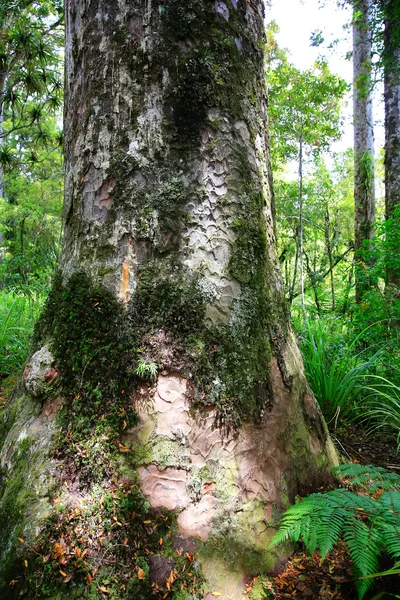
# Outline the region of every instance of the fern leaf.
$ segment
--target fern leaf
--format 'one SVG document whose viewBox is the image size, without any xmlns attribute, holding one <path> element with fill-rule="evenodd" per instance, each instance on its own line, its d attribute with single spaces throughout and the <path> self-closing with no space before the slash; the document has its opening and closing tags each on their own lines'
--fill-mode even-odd
<svg viewBox="0 0 400 600">
<path fill-rule="evenodd" d="M 400 491 L 389 491 L 384 493 L 380 497 L 380 503 L 385 511 L 387 512 L 391 522 L 396 525 L 400 525 Z"/>
<path fill-rule="evenodd" d="M 333 548 L 339 540 L 341 536 L 344 524 L 348 515 L 347 511 L 341 507 L 331 506 L 329 511 L 326 511 L 325 514 L 321 515 L 321 523 L 318 525 L 316 538 L 317 542 L 316 547 L 318 547 L 320 551 L 322 560 L 324 560 L 326 556 Z"/>
<path fill-rule="evenodd" d="M 374 523 L 374 526 L 379 533 L 381 544 L 385 551 L 388 555 L 395 559 L 400 559 L 400 526 L 393 525 L 389 523 L 383 519 L 381 519 Z"/>
<path fill-rule="evenodd" d="M 384 468 L 371 465 L 363 465 L 348 463 L 334 468 L 333 473 L 342 478 L 346 478 L 350 479 L 350 483 L 355 486 L 363 486 L 373 493 L 381 489 L 387 490 L 396 489 L 400 490 L 400 477 L 398 474 L 392 473 L 384 469 Z"/>
<path fill-rule="evenodd" d="M 349 519 L 344 529 L 343 538 L 349 551 L 354 567 L 354 572 L 357 577 L 364 577 L 376 573 L 378 569 L 378 561 L 381 551 L 377 538 L 376 532 L 372 531 L 362 520 L 354 519 Z M 356 582 L 356 586 L 359 598 L 361 600 L 372 585 L 374 579 L 363 579 Z"/>
</svg>

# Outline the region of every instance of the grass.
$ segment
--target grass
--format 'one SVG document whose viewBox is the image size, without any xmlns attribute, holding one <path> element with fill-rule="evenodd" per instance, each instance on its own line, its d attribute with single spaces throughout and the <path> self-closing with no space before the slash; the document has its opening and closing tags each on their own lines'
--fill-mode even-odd
<svg viewBox="0 0 400 600">
<path fill-rule="evenodd" d="M 328 423 L 333 421 L 336 427 L 338 419 L 351 420 L 357 413 L 357 406 L 356 397 L 361 388 L 361 379 L 376 362 L 377 353 L 367 360 L 363 360 L 363 352 L 356 352 L 355 347 L 362 333 L 354 339 L 351 344 L 346 347 L 341 347 L 333 342 L 337 337 L 337 332 L 332 335 L 331 326 L 328 321 L 323 320 L 315 322 L 306 322 L 306 330 L 301 345 L 306 374 L 311 388 L 320 405 L 322 411 Z"/>
<path fill-rule="evenodd" d="M 369 395 L 365 397 L 360 410 L 364 421 L 368 423 L 368 432 L 372 433 L 382 429 L 392 429 L 397 437 L 397 453 L 400 449 L 400 386 L 382 376 L 374 375 L 369 375 L 367 378 L 368 385 L 363 389 L 369 392 Z"/>
<path fill-rule="evenodd" d="M 0 377 L 4 377 L 21 369 L 28 353 L 30 341 L 34 325 L 41 311 L 45 298 L 45 294 L 41 293 L 27 295 L 23 291 L 7 290 L 3 290 L 0 296 Z"/>
</svg>

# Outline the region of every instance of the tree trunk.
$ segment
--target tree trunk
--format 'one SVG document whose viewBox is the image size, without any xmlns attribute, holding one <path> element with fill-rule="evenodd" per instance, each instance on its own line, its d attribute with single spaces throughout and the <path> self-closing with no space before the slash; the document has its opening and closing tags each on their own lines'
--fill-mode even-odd
<svg viewBox="0 0 400 600">
<path fill-rule="evenodd" d="M 332 311 L 334 314 L 336 307 L 335 297 L 334 278 L 334 264 L 331 240 L 331 227 L 329 209 L 329 205 L 330 204 L 326 203 L 325 210 L 325 231 L 324 229 L 325 237 L 325 241 L 326 251 L 328 256 L 330 276 L 330 281 L 332 304 Z"/>
<path fill-rule="evenodd" d="M 299 142 L 299 165 L 298 169 L 299 183 L 299 241 L 300 275 L 301 301 L 303 319 L 305 320 L 306 316 L 305 307 L 305 297 L 304 290 L 305 286 L 304 281 L 304 239 L 303 216 L 303 141 L 301 136 Z"/>
<path fill-rule="evenodd" d="M 374 234 L 375 206 L 374 175 L 374 140 L 372 102 L 371 55 L 372 34 L 370 29 L 371 9 L 371 0 L 357 0 L 354 5 L 353 44 L 353 97 L 355 169 L 354 176 L 355 230 L 356 286 L 356 301 L 359 302 L 363 293 L 369 286 L 368 277 L 365 271 L 369 263 L 367 252 L 362 252 L 364 241 L 372 238 Z"/>
<path fill-rule="evenodd" d="M 0 73 L 0 150 L 3 143 L 3 132 L 4 110 L 4 97 L 6 82 L 6 73 Z M 4 176 L 3 167 L 2 163 L 0 163 L 0 198 L 4 198 Z"/>
<path fill-rule="evenodd" d="M 36 589 L 51 589 L 50 598 L 81 598 L 85 584 L 99 595 L 102 587 L 122 598 L 162 597 L 171 587 L 182 598 L 217 591 L 225 598 L 242 599 L 244 576 L 271 569 L 278 557 L 266 547 L 276 528 L 278 514 L 298 493 L 319 483 L 336 459 L 323 419 L 307 387 L 299 352 L 290 328 L 276 252 L 266 117 L 263 56 L 264 35 L 262 1 L 167 0 L 163 1 L 122 0 L 118 3 L 78 0 L 67 3 L 65 147 L 66 169 L 65 236 L 59 273 L 35 335 L 36 346 L 23 374 L 24 391 L 16 392 L 5 429 L 1 458 L 6 477 L 0 522 L 3 588 L 11 599 L 21 591 L 36 599 Z M 15 546 L 21 554 L 23 579 L 16 568 Z M 15 566 L 17 584 L 8 586 Z M 202 567 L 204 584 L 197 570 Z"/>
<path fill-rule="evenodd" d="M 387 220 L 393 218 L 396 210 L 400 208 L 400 65 L 400 34 L 399 29 L 400 9 L 397 2 L 390 0 L 385 1 L 385 28 L 384 79 L 385 123 L 385 211 Z M 388 255 L 387 284 L 392 284 L 400 292 L 400 262 L 397 256 L 396 248 L 392 245 L 398 240 L 397 226 L 388 229 L 387 236 Z"/>
</svg>

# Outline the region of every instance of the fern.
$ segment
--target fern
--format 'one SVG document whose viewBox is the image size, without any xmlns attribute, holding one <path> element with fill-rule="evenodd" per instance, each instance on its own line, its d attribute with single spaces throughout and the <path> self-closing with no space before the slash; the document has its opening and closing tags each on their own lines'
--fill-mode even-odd
<svg viewBox="0 0 400 600">
<path fill-rule="evenodd" d="M 374 576 L 378 569 L 380 556 L 385 553 L 394 559 L 400 559 L 400 477 L 379 467 L 356 465 L 352 464 L 339 466 L 334 470 L 335 474 L 345 477 L 353 487 L 363 487 L 364 493 L 341 488 L 324 493 L 313 494 L 291 507 L 284 513 L 280 527 L 270 545 L 275 545 L 290 539 L 295 542 L 302 540 L 310 554 L 319 550 L 323 561 L 341 538 L 345 542 L 353 563 L 354 573 L 357 579 L 356 584 L 359 599 L 361 600 L 372 585 Z M 376 497 L 366 496 L 365 491 L 371 494 L 379 491 Z"/>
<path fill-rule="evenodd" d="M 375 493 L 379 490 L 400 490 L 400 476 L 394 473 L 388 472 L 384 468 L 371 465 L 362 465 L 350 463 L 341 465 L 333 469 L 333 473 L 339 477 L 348 479 L 352 486 L 362 486 L 370 493 Z"/>
</svg>

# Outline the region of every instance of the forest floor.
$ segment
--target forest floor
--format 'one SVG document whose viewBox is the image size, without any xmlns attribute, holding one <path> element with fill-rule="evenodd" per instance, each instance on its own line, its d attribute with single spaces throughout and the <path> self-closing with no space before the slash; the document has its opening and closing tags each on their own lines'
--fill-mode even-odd
<svg viewBox="0 0 400 600">
<path fill-rule="evenodd" d="M 276 600 L 296 599 L 301 600 L 356 600 L 356 594 L 352 583 L 353 577 L 350 558 L 343 543 L 329 554 L 322 564 L 317 553 L 311 558 L 309 554 L 302 552 L 297 552 L 281 567 L 271 581 L 274 587 Z M 353 425 L 339 431 L 331 432 L 332 437 L 338 450 L 345 462 L 353 462 L 368 465 L 380 466 L 400 474 L 400 456 L 397 452 L 397 445 L 395 437 L 386 432 L 381 432 L 377 435 L 367 435 L 363 428 L 358 425 Z M 400 593 L 400 582 L 398 577 L 389 582 L 388 578 L 377 580 L 374 589 L 374 593 L 385 592 Z M 381 599 L 390 598 L 389 593 Z"/>
</svg>

